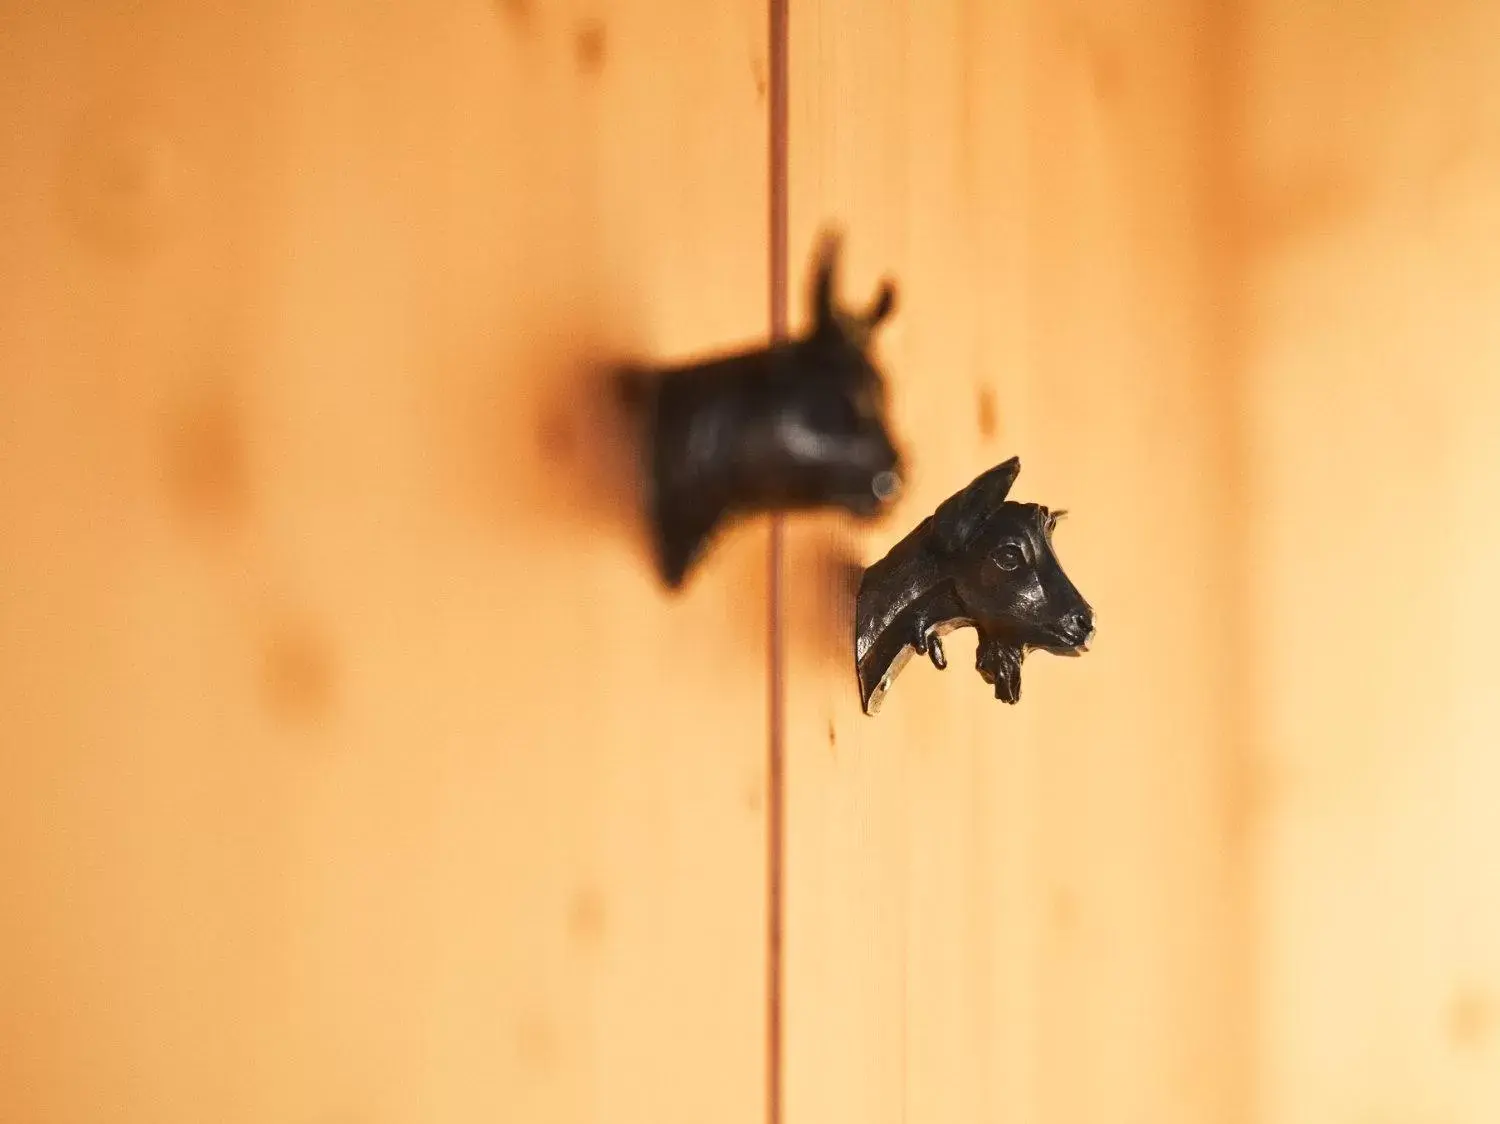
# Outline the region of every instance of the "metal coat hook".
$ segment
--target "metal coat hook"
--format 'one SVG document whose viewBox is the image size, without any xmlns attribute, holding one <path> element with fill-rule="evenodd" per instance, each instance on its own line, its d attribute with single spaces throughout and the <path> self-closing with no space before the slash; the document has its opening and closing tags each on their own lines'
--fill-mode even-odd
<svg viewBox="0 0 1500 1124">
<path fill-rule="evenodd" d="M 900 491 L 900 459 L 887 426 L 884 378 L 869 356 L 873 332 L 895 310 L 895 284 L 885 280 L 869 308 L 856 313 L 834 304 L 840 237 L 829 233 L 817 253 L 811 289 L 811 326 L 804 337 L 687 366 L 635 373 L 625 379 L 625 391 L 641 422 L 646 483 L 646 505 L 660 575 L 669 588 L 679 589 L 717 531 L 735 519 L 762 513 L 838 508 L 865 519 L 879 514 Z"/>
<path fill-rule="evenodd" d="M 945 501 L 882 558 L 864 571 L 858 592 L 855 619 L 856 670 L 864 713 L 876 714 L 892 682 L 914 653 L 927 655 L 938 670 L 947 667 L 941 637 L 955 628 L 970 626 L 978 630 L 977 671 L 999 700 L 1013 704 L 1019 700 L 1021 664 L 1029 649 L 1076 657 L 1086 651 L 1095 631 L 1095 614 L 1064 572 L 1052 546 L 1052 531 L 1062 514 L 1036 504 L 1011 502 L 1006 498 L 1020 470 L 1019 458 L 1012 458 L 986 472 Z"/>
</svg>

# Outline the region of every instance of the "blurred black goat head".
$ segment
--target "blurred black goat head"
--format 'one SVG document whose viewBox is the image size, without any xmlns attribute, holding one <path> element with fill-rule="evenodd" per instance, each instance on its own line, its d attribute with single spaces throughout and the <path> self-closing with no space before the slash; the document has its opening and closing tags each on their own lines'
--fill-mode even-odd
<svg viewBox="0 0 1500 1124">
<path fill-rule="evenodd" d="M 1095 632 L 1094 612 L 1063 571 L 1052 545 L 1052 531 L 1061 514 L 1035 504 L 1010 502 L 1006 498 L 1020 470 L 1019 458 L 1013 458 L 984 473 L 949 499 L 863 574 L 858 594 L 855 619 L 856 668 L 864 713 L 875 714 L 894 679 L 914 652 L 928 655 L 938 669 L 947 667 L 940 637 L 955 628 L 971 626 L 978 630 L 977 670 L 998 699 L 1013 704 L 1019 700 L 1021 663 L 1031 648 L 1074 657 L 1085 651 Z"/>
<path fill-rule="evenodd" d="M 679 588 L 717 529 L 736 517 L 837 507 L 864 519 L 880 514 L 901 489 L 900 460 L 886 423 L 884 378 L 869 356 L 872 333 L 895 309 L 895 287 L 886 280 L 866 312 L 850 312 L 834 305 L 840 237 L 830 233 L 820 247 L 811 289 L 811 325 L 806 336 L 688 366 L 636 373 L 625 382 L 628 397 L 642 419 L 648 513 L 661 575 L 669 588 Z"/>
</svg>

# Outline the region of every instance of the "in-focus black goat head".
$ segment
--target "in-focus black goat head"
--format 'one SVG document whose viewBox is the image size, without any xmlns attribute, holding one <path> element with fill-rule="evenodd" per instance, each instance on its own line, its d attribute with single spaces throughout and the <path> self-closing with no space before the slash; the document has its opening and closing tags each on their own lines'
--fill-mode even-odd
<svg viewBox="0 0 1500 1124">
<path fill-rule="evenodd" d="M 892 682 L 914 652 L 927 655 L 938 669 L 947 667 L 940 637 L 955 628 L 971 626 L 978 631 L 977 670 L 1001 701 L 1013 704 L 1019 700 L 1021 663 L 1031 648 L 1074 657 L 1085 651 L 1095 632 L 1094 612 L 1063 571 L 1052 545 L 1052 530 L 1063 513 L 1005 499 L 1020 470 L 1019 458 L 1013 458 L 984 473 L 949 499 L 863 574 L 858 594 L 855 623 L 856 668 L 864 713 L 875 714 Z"/>
<path fill-rule="evenodd" d="M 895 308 L 895 287 L 886 280 L 868 310 L 853 314 L 834 305 L 839 237 L 830 233 L 820 246 L 811 291 L 812 324 L 804 337 L 687 366 L 637 374 L 626 386 L 643 419 L 648 516 L 653 528 L 658 565 L 668 587 L 678 589 L 717 529 L 735 517 L 837 507 L 865 519 L 879 514 L 900 490 L 900 459 L 886 424 L 884 380 L 870 357 L 871 335 Z"/>
</svg>

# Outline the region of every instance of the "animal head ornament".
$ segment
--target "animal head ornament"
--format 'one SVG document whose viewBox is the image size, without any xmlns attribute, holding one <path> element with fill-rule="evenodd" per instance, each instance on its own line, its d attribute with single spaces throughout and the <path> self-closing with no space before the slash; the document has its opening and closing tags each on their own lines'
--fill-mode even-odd
<svg viewBox="0 0 1500 1124">
<path fill-rule="evenodd" d="M 829 234 L 818 251 L 810 294 L 812 323 L 804 336 L 764 348 L 633 376 L 625 386 L 643 421 L 648 510 L 660 574 L 669 588 L 678 589 L 717 531 L 735 519 L 763 513 L 838 508 L 863 519 L 877 516 L 900 491 L 901 460 L 887 426 L 884 378 L 869 355 L 874 332 L 895 310 L 895 285 L 884 281 L 867 310 L 851 311 L 835 304 L 839 238 Z"/>
<path fill-rule="evenodd" d="M 1086 651 L 1095 631 L 1094 612 L 1066 575 L 1053 549 L 1052 533 L 1062 514 L 1036 504 L 1012 502 L 1006 498 L 1020 470 L 1019 458 L 1012 458 L 986 472 L 945 501 L 881 559 L 864 571 L 857 598 L 855 626 L 856 670 L 864 713 L 876 714 L 892 682 L 914 653 L 927 655 L 937 669 L 947 667 L 941 637 L 957 627 L 972 626 L 978 633 L 976 668 L 997 699 L 1013 704 L 1019 700 L 1021 664 L 1029 651 L 1037 649 L 1073 657 Z"/>
</svg>

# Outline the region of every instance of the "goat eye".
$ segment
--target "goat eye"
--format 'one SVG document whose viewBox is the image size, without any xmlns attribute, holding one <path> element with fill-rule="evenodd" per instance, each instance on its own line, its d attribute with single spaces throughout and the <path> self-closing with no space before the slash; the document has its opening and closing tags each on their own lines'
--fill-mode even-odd
<svg viewBox="0 0 1500 1124">
<path fill-rule="evenodd" d="M 1007 571 L 1014 571 L 1024 564 L 1025 560 L 1024 552 L 1017 546 L 1013 544 L 1007 544 L 999 549 L 994 556 L 995 563 L 1001 569 Z"/>
</svg>

